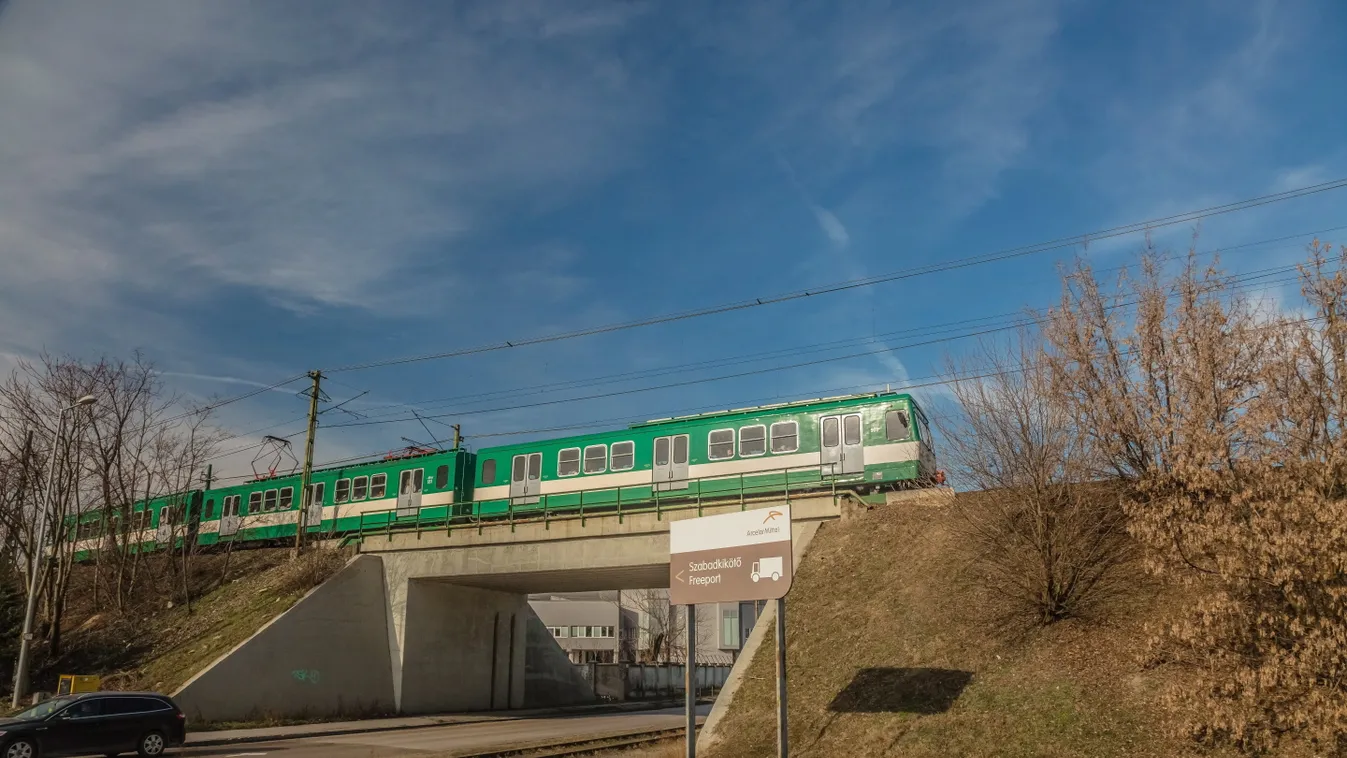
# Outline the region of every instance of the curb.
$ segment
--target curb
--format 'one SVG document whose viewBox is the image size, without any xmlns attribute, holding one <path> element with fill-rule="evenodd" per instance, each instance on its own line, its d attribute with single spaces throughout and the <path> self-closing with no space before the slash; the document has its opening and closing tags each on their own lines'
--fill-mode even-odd
<svg viewBox="0 0 1347 758">
<path fill-rule="evenodd" d="M 548 716 L 557 716 L 636 712 L 680 706 L 684 703 L 680 701 L 644 701 L 635 706 L 609 705 L 533 710 L 492 717 L 483 716 L 474 718 L 454 719 L 432 716 L 424 717 L 427 723 L 355 726 L 277 735 L 245 734 L 232 737 L 192 739 L 193 734 L 208 735 L 212 732 L 189 732 L 183 748 L 209 747 L 262 742 L 273 742 L 344 735 L 408 730 L 413 729 L 498 722 L 504 722 Z"/>
</svg>

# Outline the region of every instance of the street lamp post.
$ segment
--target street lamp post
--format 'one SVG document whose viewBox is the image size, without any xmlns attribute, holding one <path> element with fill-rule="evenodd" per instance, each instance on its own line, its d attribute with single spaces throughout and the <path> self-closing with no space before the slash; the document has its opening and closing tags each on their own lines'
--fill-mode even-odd
<svg viewBox="0 0 1347 758">
<path fill-rule="evenodd" d="M 50 506 L 54 484 L 57 453 L 60 445 L 64 424 L 64 417 L 67 412 L 93 404 L 96 398 L 90 394 L 82 397 L 74 404 L 60 411 L 51 453 L 49 457 L 47 483 L 41 506 L 36 514 L 37 524 L 32 551 L 33 558 L 31 563 L 27 601 L 16 673 L 15 686 L 11 705 L 17 709 L 28 686 L 32 631 L 35 615 L 39 573 L 41 568 L 46 516 Z"/>
</svg>

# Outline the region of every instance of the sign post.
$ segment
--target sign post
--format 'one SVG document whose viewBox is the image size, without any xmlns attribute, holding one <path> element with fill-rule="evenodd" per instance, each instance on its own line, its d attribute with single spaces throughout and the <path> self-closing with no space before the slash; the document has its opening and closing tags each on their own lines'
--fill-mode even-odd
<svg viewBox="0 0 1347 758">
<path fill-rule="evenodd" d="M 688 724 L 686 757 L 695 758 L 695 659 L 695 604 L 757 600 L 776 600 L 776 618 L 778 721 L 778 757 L 787 757 L 784 600 L 793 580 L 793 558 L 790 508 L 788 504 L 713 516 L 675 521 L 670 526 L 670 603 L 687 606 L 688 640 L 686 700 Z"/>
</svg>

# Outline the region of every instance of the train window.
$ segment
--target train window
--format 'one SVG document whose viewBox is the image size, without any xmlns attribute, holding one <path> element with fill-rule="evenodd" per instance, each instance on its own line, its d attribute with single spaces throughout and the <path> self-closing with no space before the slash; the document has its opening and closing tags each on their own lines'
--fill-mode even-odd
<svg viewBox="0 0 1347 758">
<path fill-rule="evenodd" d="M 307 496 L 304 501 L 305 506 L 315 503 L 320 506 L 323 504 L 325 497 L 325 482 L 317 482 L 310 485 Z"/>
<path fill-rule="evenodd" d="M 214 517 L 214 500 L 215 499 L 211 498 L 206 500 L 204 508 L 205 517 L 209 518 Z"/>
<path fill-rule="evenodd" d="M 654 462 L 656 466 L 665 466 L 669 463 L 670 457 L 670 441 L 668 437 L 656 438 L 654 450 Z"/>
<path fill-rule="evenodd" d="M 904 410 L 896 409 L 887 411 L 885 418 L 886 439 L 890 441 L 901 441 L 907 439 L 910 434 L 910 424 L 908 414 Z"/>
<path fill-rule="evenodd" d="M 541 470 L 541 453 L 533 453 L 528 456 L 528 479 L 536 481 L 540 478 Z"/>
<path fill-rule="evenodd" d="M 603 473 L 607 467 L 607 448 L 605 444 L 587 446 L 584 450 L 584 472 L 588 474 Z"/>
<path fill-rule="evenodd" d="M 763 455 L 766 451 L 766 427 L 762 425 L 753 425 L 740 428 L 739 433 L 739 455 L 749 457 Z"/>
<path fill-rule="evenodd" d="M 435 485 L 437 489 L 443 489 L 447 486 L 449 479 L 449 467 L 446 465 L 442 465 L 437 468 L 435 478 Z"/>
<path fill-rule="evenodd" d="M 386 492 L 386 482 L 387 478 L 386 474 L 380 473 L 381 474 L 372 475 L 370 479 L 370 498 L 375 499 L 384 497 Z"/>
<path fill-rule="evenodd" d="M 263 496 L 263 511 L 272 511 L 276 509 L 278 500 L 278 491 L 274 489 L 266 490 Z"/>
<path fill-rule="evenodd" d="M 357 501 L 364 500 L 368 494 L 368 477 L 363 476 L 352 479 L 352 500 Z"/>
<path fill-rule="evenodd" d="M 261 491 L 251 492 L 249 496 L 248 507 L 248 513 L 256 513 L 261 510 L 262 502 L 262 495 Z"/>
<path fill-rule="evenodd" d="M 844 444 L 849 445 L 856 445 L 861 443 L 861 421 L 859 415 L 849 415 L 844 417 L 843 424 L 843 432 Z"/>
<path fill-rule="evenodd" d="M 405 470 L 401 473 L 399 487 L 399 494 L 403 495 L 420 493 L 422 490 L 422 469 Z"/>
<path fill-rule="evenodd" d="M 822 442 L 824 447 L 834 447 L 838 446 L 840 441 L 839 428 L 839 423 L 837 417 L 828 417 L 823 420 Z"/>
<path fill-rule="evenodd" d="M 279 501 L 278 508 L 281 510 L 289 510 L 293 504 L 293 487 L 281 488 L 279 494 Z"/>
<path fill-rule="evenodd" d="M 525 481 L 528 455 L 518 455 L 513 457 L 513 462 L 511 482 L 520 482 Z"/>
<path fill-rule="evenodd" d="M 613 443 L 611 447 L 611 459 L 610 466 L 613 471 L 624 471 L 634 468 L 634 442 L 630 441 L 619 442 Z"/>
<path fill-rule="evenodd" d="M 712 430 L 708 436 L 708 458 L 712 460 L 720 460 L 734 457 L 734 439 L 735 435 L 733 429 Z"/>
<path fill-rule="evenodd" d="M 798 422 L 794 421 L 775 422 L 770 427 L 771 453 L 790 453 L 798 450 Z"/>
<path fill-rule="evenodd" d="M 580 470 L 580 465 L 581 451 L 579 447 L 562 449 L 558 453 L 558 461 L 557 470 L 558 476 L 565 477 L 577 475 Z"/>
<path fill-rule="evenodd" d="M 350 498 L 351 483 L 350 479 L 339 479 L 336 484 L 335 489 L 335 503 L 346 503 Z"/>
<path fill-rule="evenodd" d="M 491 484 L 495 482 L 497 471 L 497 462 L 493 459 L 489 459 L 483 462 L 481 470 L 482 484 Z"/>
<path fill-rule="evenodd" d="M 688 435 L 679 435 L 674 437 L 673 452 L 673 463 L 679 465 L 688 463 Z"/>
</svg>

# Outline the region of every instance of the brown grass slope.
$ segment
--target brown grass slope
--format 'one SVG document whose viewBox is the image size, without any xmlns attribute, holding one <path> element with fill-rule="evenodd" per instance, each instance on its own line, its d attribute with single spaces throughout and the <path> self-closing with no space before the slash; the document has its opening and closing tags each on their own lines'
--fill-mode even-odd
<svg viewBox="0 0 1347 758">
<path fill-rule="evenodd" d="M 96 607 L 93 595 L 93 566 L 81 566 L 74 577 L 65 622 L 65 645 L 61 657 L 43 660 L 34 683 L 41 690 L 53 692 L 58 674 L 96 674 L 104 676 L 104 689 L 172 691 L 284 611 L 343 564 L 346 556 L 334 550 L 313 550 L 294 562 L 288 549 L 236 551 L 228 560 L 228 576 L 224 576 L 225 555 L 201 555 L 193 559 L 191 580 L 195 597 L 190 610 L 181 602 L 171 602 L 163 590 L 165 582 L 147 583 L 145 589 L 121 614 L 109 609 L 110 601 L 104 596 Z M 160 570 L 156 564 L 146 570 Z"/>
<path fill-rule="evenodd" d="M 1138 580 L 1135 595 L 1119 603 L 1108 618 L 1062 622 L 1042 630 L 1017 630 L 996 622 L 990 601 L 964 569 L 957 546 L 951 508 L 891 505 L 822 527 L 799 571 L 787 603 L 789 726 L 792 756 L 1173 756 L 1188 753 L 1188 745 L 1163 737 L 1160 714 L 1153 704 L 1165 672 L 1143 670 L 1140 654 L 1146 648 L 1142 620 L 1159 612 L 1162 599 Z M 710 751 L 713 758 L 742 758 L 775 755 L 774 647 L 769 640 L 756 654 L 720 731 L 725 738 Z"/>
</svg>

